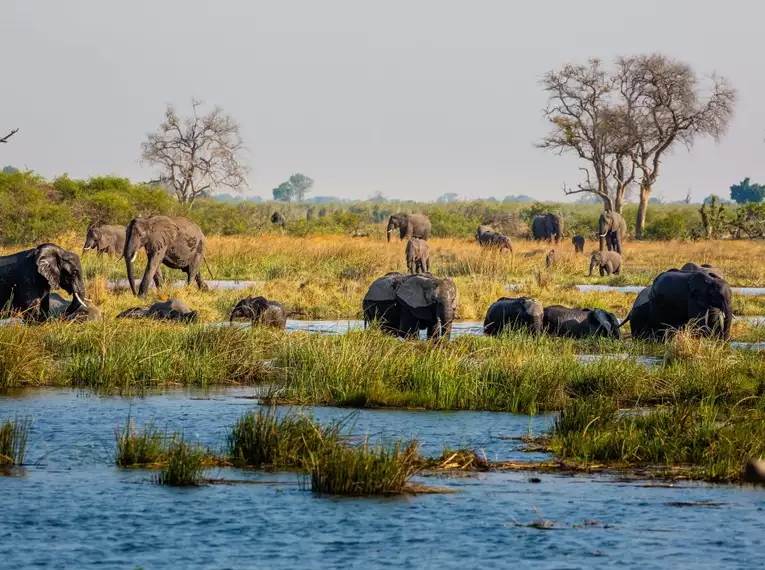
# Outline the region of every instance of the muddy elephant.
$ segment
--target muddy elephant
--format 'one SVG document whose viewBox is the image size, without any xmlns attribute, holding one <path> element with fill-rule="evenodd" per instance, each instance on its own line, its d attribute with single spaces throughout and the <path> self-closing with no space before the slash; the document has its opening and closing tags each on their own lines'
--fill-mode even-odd
<svg viewBox="0 0 765 570">
<path fill-rule="evenodd" d="M 482 224 L 476 231 L 476 239 L 481 246 L 499 249 L 499 251 L 510 251 L 512 254 L 512 245 L 509 237 L 502 233 L 494 230 L 490 227 Z"/>
<path fill-rule="evenodd" d="M 657 275 L 650 287 L 639 294 L 629 314 L 620 326 L 630 321 L 632 337 L 660 339 L 689 324 L 698 329 L 702 334 L 713 335 L 726 340 L 730 338 L 730 329 L 733 317 L 731 288 L 726 281 L 705 272 L 692 272 L 673 269 Z"/>
<path fill-rule="evenodd" d="M 85 302 L 85 285 L 79 256 L 52 243 L 43 243 L 34 248 L 7 256 L 0 256 L 0 311 L 26 312 L 29 319 L 41 321 L 47 319 L 50 313 L 50 290 L 62 289 L 73 297 L 65 311 L 66 316 L 75 313 Z"/>
<path fill-rule="evenodd" d="M 448 278 L 437 278 L 430 274 L 416 274 L 403 281 L 396 291 L 396 299 L 399 309 L 399 335 L 406 338 L 415 337 L 419 334 L 419 330 L 426 329 L 428 338 L 449 338 L 451 333 L 452 325 L 455 318 L 459 300 L 458 292 L 453 281 Z"/>
<path fill-rule="evenodd" d="M 143 248 L 147 251 L 148 261 L 137 295 L 145 298 L 151 281 L 153 280 L 158 288 L 161 284 L 161 275 L 158 271 L 161 264 L 174 269 L 183 270 L 187 275 L 187 285 L 194 279 L 201 290 L 208 289 L 201 275 L 201 268 L 204 258 L 206 239 L 198 225 L 183 217 L 149 216 L 151 217 L 138 217 L 133 219 L 127 227 L 125 245 L 123 253 L 125 260 L 129 284 L 134 295 L 136 291 L 133 269 L 133 264 L 139 248 Z"/>
<path fill-rule="evenodd" d="M 600 309 L 575 309 L 557 305 L 544 307 L 543 318 L 543 329 L 549 334 L 556 336 L 566 336 L 576 338 L 581 338 L 592 336 L 621 339 L 620 324 L 617 318 L 613 313 Z"/>
<path fill-rule="evenodd" d="M 605 211 L 600 215 L 598 228 L 599 244 L 600 251 L 608 250 L 615 251 L 620 254 L 622 253 L 622 246 L 627 230 L 627 226 L 625 221 L 621 214 L 611 211 Z"/>
<path fill-rule="evenodd" d="M 391 272 L 373 281 L 363 299 L 362 304 L 365 326 L 375 322 L 379 325 L 382 331 L 390 334 L 397 335 L 400 321 L 400 311 L 396 295 L 397 288 L 412 275 L 396 272 Z"/>
<path fill-rule="evenodd" d="M 575 235 L 572 239 L 572 243 L 575 249 L 575 253 L 583 253 L 585 245 L 585 238 L 580 235 Z"/>
<path fill-rule="evenodd" d="M 546 214 L 537 216 L 533 219 L 531 228 L 533 239 L 537 241 L 543 240 L 553 241 L 557 244 L 562 237 L 564 225 L 562 216 L 556 214 L 548 213 Z"/>
<path fill-rule="evenodd" d="M 182 300 L 176 299 L 168 299 L 170 300 L 159 302 L 155 302 L 147 308 L 139 307 L 135 307 L 124 311 L 117 315 L 117 319 L 126 318 L 136 319 L 141 318 L 196 323 L 199 318 L 199 312 L 191 310 Z"/>
<path fill-rule="evenodd" d="M 70 322 L 78 322 L 95 321 L 101 319 L 101 312 L 96 306 L 88 302 L 79 305 L 74 311 L 68 312 L 69 307 L 71 303 L 59 294 L 52 291 L 49 295 L 49 308 L 48 319 L 59 319 Z"/>
<path fill-rule="evenodd" d="M 92 227 L 88 229 L 85 243 L 83 247 L 83 254 L 88 250 L 95 249 L 98 254 L 122 254 L 125 242 L 126 230 L 125 226 L 111 225 L 101 225 L 103 226 Z"/>
<path fill-rule="evenodd" d="M 285 218 L 279 211 L 275 211 L 272 215 L 270 219 L 272 224 L 280 226 L 282 228 L 286 228 L 286 222 Z"/>
<path fill-rule="evenodd" d="M 609 275 L 618 275 L 621 273 L 622 259 L 620 254 L 615 251 L 596 251 L 592 253 L 589 270 L 589 276 L 592 276 L 594 268 L 598 266 L 600 276 Z"/>
<path fill-rule="evenodd" d="M 713 276 L 720 279 L 725 279 L 724 274 L 720 269 L 716 267 L 709 264 L 705 264 L 699 265 L 690 261 L 681 267 L 681 271 L 699 271 L 708 273 Z"/>
<path fill-rule="evenodd" d="M 408 271 L 413 274 L 418 273 L 426 273 L 430 272 L 429 257 L 429 247 L 427 241 L 416 237 L 413 237 L 408 240 L 406 248 L 406 260 Z"/>
<path fill-rule="evenodd" d="M 408 239 L 412 237 L 416 237 L 425 240 L 429 239 L 431 232 L 431 223 L 427 217 L 421 214 L 414 214 L 398 213 L 390 216 L 387 225 L 387 241 L 390 242 L 392 234 L 395 228 L 399 230 L 399 236 L 401 240 Z"/>
<path fill-rule="evenodd" d="M 287 313 L 283 306 L 278 302 L 269 300 L 262 296 L 253 297 L 249 296 L 239 301 L 235 306 L 230 315 L 230 322 L 243 319 L 248 320 L 253 324 L 260 324 L 282 329 L 286 328 Z"/>
<path fill-rule="evenodd" d="M 484 334 L 492 336 L 498 336 L 506 329 L 517 329 L 526 330 L 533 333 L 538 333 L 542 331 L 543 323 L 543 308 L 540 302 L 532 298 L 525 297 L 515 298 L 503 297 L 494 302 L 489 308 L 484 321 Z"/>
</svg>

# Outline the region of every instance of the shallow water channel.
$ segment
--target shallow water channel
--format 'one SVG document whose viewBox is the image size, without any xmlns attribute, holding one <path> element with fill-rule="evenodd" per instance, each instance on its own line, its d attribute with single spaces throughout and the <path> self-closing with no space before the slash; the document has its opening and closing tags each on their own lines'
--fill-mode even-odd
<svg viewBox="0 0 765 570">
<path fill-rule="evenodd" d="M 168 430 L 182 430 L 188 438 L 220 450 L 228 427 L 256 403 L 246 398 L 253 390 L 171 391 L 134 400 L 63 390 L 47 389 L 0 395 L 0 417 L 28 416 L 33 419 L 27 454 L 27 467 L 13 476 L 0 476 L 3 504 L 0 534 L 3 568 L 386 568 L 505 568 L 524 560 L 538 568 L 587 568 L 591 567 L 652 568 L 672 566 L 679 568 L 759 566 L 765 546 L 765 491 L 739 486 L 677 485 L 623 481 L 607 476 L 567 476 L 521 473 L 484 473 L 469 477 L 419 479 L 424 484 L 453 489 L 458 493 L 390 498 L 337 499 L 317 496 L 299 487 L 297 474 L 215 469 L 209 477 L 246 480 L 257 484 L 218 484 L 189 489 L 164 488 L 151 483 L 151 472 L 113 467 L 114 431 L 131 414 L 139 427 L 151 417 Z M 438 455 L 444 446 L 471 445 L 484 451 L 490 460 L 543 458 L 541 454 L 520 453 L 516 436 L 548 430 L 553 416 L 532 417 L 500 413 L 361 410 L 355 420 L 355 433 L 387 438 L 419 437 L 425 454 Z M 316 408 L 312 412 L 321 420 L 347 417 L 348 409 Z M 529 526 L 540 516 L 556 524 L 550 531 Z"/>
</svg>

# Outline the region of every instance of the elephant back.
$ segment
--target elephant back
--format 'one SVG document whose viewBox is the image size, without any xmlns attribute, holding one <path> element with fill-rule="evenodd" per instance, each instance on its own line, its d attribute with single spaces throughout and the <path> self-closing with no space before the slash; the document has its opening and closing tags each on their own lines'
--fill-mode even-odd
<svg viewBox="0 0 765 570">
<path fill-rule="evenodd" d="M 440 295 L 442 287 L 438 280 L 430 276 L 418 274 L 412 276 L 401 283 L 396 291 L 396 298 L 410 307 L 415 308 L 420 308 L 430 306 L 434 304 Z M 444 287 L 449 287 L 445 283 Z"/>
<path fill-rule="evenodd" d="M 408 275 L 396 272 L 392 272 L 380 277 L 371 284 L 363 300 L 372 302 L 389 301 L 394 301 L 396 298 L 396 291 L 401 283 Z"/>
</svg>

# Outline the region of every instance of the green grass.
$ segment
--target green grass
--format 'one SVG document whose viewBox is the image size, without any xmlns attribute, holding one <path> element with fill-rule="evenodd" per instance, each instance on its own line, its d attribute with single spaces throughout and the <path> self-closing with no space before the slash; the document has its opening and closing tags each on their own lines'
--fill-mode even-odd
<svg viewBox="0 0 765 570">
<path fill-rule="evenodd" d="M 17 466 L 23 464 L 31 423 L 30 419 L 15 419 L 5 418 L 0 425 L 0 466 Z"/>
<path fill-rule="evenodd" d="M 142 432 L 136 433 L 132 419 L 128 415 L 128 419 L 123 429 L 117 428 L 115 434 L 117 449 L 115 460 L 116 464 L 121 467 L 132 467 L 153 465 L 162 461 L 166 453 L 165 435 L 160 432 L 153 421 L 149 421 L 145 426 Z"/>
<path fill-rule="evenodd" d="M 174 434 L 168 446 L 166 454 L 166 464 L 155 478 L 157 484 L 177 487 L 198 486 L 203 482 L 204 462 L 207 455 L 204 449 L 197 444 L 189 443 L 183 440 L 182 434 Z"/>
</svg>

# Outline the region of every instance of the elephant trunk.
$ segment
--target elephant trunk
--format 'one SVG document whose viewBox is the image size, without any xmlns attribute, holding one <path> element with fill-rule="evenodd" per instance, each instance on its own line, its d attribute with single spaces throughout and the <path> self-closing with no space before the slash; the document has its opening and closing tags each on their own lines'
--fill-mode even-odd
<svg viewBox="0 0 765 570">
<path fill-rule="evenodd" d="M 448 340 L 450 337 L 454 315 L 454 311 L 452 307 L 444 301 L 438 303 L 437 312 L 440 323 L 440 337 Z"/>
<path fill-rule="evenodd" d="M 76 281 L 72 283 L 72 301 L 64 313 L 66 317 L 70 316 L 82 307 L 87 307 L 85 300 L 85 286 L 82 277 L 78 277 Z"/>
<path fill-rule="evenodd" d="M 133 295 L 137 294 L 134 275 L 134 262 L 137 255 L 138 244 L 133 242 L 132 234 L 129 234 L 126 240 L 123 252 L 123 256 L 125 260 L 128 281 Z"/>
</svg>

